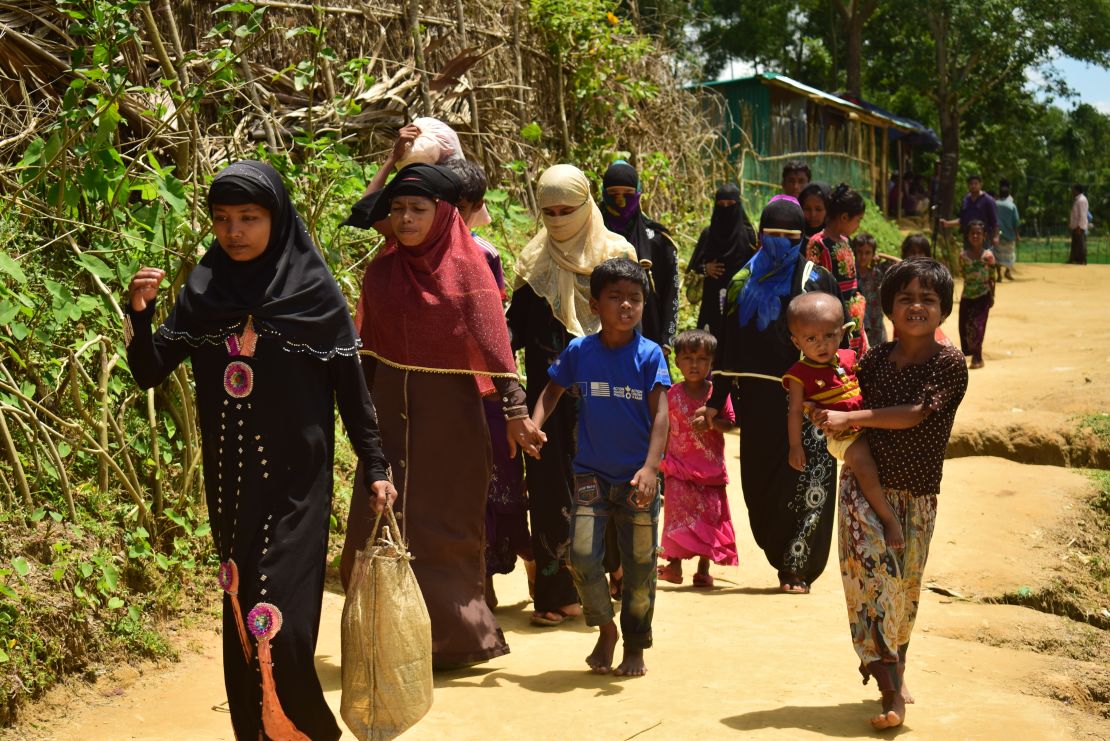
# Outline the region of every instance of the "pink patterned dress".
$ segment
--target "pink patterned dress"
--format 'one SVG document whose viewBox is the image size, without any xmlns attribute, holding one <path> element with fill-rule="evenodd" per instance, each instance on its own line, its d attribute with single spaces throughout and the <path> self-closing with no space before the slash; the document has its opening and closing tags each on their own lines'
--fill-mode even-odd
<svg viewBox="0 0 1110 741">
<path fill-rule="evenodd" d="M 739 565 L 735 537 L 725 487 L 728 481 L 724 456 L 724 435 L 715 429 L 701 432 L 693 430 L 691 422 L 695 411 L 706 403 L 712 392 L 712 384 L 707 384 L 706 393 L 698 398 L 690 397 L 684 383 L 678 383 L 668 390 L 670 430 L 665 458 L 661 467 L 665 477 L 664 502 L 664 522 L 661 543 L 665 560 L 705 557 L 720 565 Z M 729 399 L 719 414 L 735 424 L 735 416 Z"/>
</svg>

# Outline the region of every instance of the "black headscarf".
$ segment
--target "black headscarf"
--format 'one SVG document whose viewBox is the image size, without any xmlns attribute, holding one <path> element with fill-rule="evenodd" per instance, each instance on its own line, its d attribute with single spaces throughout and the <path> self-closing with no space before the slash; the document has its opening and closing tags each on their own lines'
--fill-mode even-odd
<svg viewBox="0 0 1110 741">
<path fill-rule="evenodd" d="M 441 166 L 422 163 L 415 163 L 402 168 L 383 189 L 367 195 L 360 199 L 353 207 L 350 215 L 344 224 L 363 229 L 369 229 L 376 223 L 388 217 L 392 198 L 405 195 L 420 195 L 457 204 L 461 194 L 462 185 L 457 175 L 449 169 Z"/>
<path fill-rule="evenodd" d="M 739 187 L 735 184 L 729 183 L 722 186 L 717 190 L 710 225 L 702 232 L 689 264 L 696 267 L 703 267 L 705 262 L 718 261 L 725 263 L 725 276 L 732 277 L 753 254 L 755 241 L 755 230 L 747 216 L 741 201 Z M 732 200 L 736 202 L 731 206 L 722 206 L 717 203 L 723 200 Z"/>
<path fill-rule="evenodd" d="M 603 177 L 602 200 L 601 209 L 606 228 L 613 232 L 625 237 L 635 249 L 639 260 L 653 260 L 652 250 L 648 233 L 649 225 L 659 231 L 664 231 L 661 227 L 645 218 L 639 205 L 640 193 L 638 174 L 634 167 L 626 161 L 620 160 L 609 166 Z M 635 188 L 636 192 L 630 196 L 616 197 L 609 195 L 605 189 L 614 186 L 622 186 Z"/>
<path fill-rule="evenodd" d="M 337 354 L 354 355 L 360 345 L 346 302 L 336 282 L 316 248 L 292 202 L 279 174 L 269 165 L 254 161 L 239 161 L 223 169 L 213 180 L 208 193 L 209 209 L 217 205 L 259 204 L 271 213 L 271 229 L 268 245 L 261 255 L 249 261 L 233 261 L 215 240 L 190 274 L 160 332 L 170 339 L 185 341 L 192 345 L 223 342 L 227 335 L 240 330 L 248 316 L 253 316 L 255 329 L 260 335 L 278 338 L 286 351 L 307 352 L 326 360 Z"/>
</svg>

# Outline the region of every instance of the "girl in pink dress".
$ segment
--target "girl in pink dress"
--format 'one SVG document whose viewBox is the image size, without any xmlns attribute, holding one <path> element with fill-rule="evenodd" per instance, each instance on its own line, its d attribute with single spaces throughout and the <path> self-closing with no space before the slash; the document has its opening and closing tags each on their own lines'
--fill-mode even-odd
<svg viewBox="0 0 1110 741">
<path fill-rule="evenodd" d="M 704 417 L 695 419 L 695 412 L 706 404 L 712 392 L 712 384 L 707 380 L 717 344 L 714 336 L 702 330 L 690 330 L 679 335 L 674 344 L 676 363 L 684 378 L 683 382 L 673 385 L 668 394 L 670 431 L 666 453 L 661 469 L 665 476 L 663 532 L 661 542 L 663 557 L 669 561 L 658 568 L 659 578 L 672 583 L 682 584 L 682 560 L 696 557 L 700 560 L 693 581 L 694 587 L 711 587 L 714 583 L 709 571 L 709 561 L 722 565 L 738 565 L 738 556 L 725 487 L 728 481 L 724 457 L 724 432 L 732 428 L 735 418 L 730 400 L 715 418 L 711 430 L 705 427 Z"/>
</svg>

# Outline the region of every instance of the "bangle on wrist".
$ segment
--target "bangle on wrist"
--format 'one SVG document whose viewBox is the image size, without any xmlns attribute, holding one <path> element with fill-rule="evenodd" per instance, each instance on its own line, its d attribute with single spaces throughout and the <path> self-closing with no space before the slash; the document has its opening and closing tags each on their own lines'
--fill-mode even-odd
<svg viewBox="0 0 1110 741">
<path fill-rule="evenodd" d="M 527 406 L 525 405 L 518 405 L 504 408 L 503 413 L 506 421 L 510 421 L 527 418 L 529 416 Z"/>
</svg>

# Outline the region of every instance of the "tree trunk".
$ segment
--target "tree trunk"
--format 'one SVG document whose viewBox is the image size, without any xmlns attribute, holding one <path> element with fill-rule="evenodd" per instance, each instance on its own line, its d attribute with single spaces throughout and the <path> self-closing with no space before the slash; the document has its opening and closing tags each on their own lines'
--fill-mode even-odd
<svg viewBox="0 0 1110 741">
<path fill-rule="evenodd" d="M 863 27 L 865 19 L 858 8 L 854 7 L 852 16 L 847 19 L 847 38 L 846 63 L 847 91 L 849 95 L 856 99 L 862 99 L 861 68 L 861 61 L 863 37 Z"/>
</svg>

